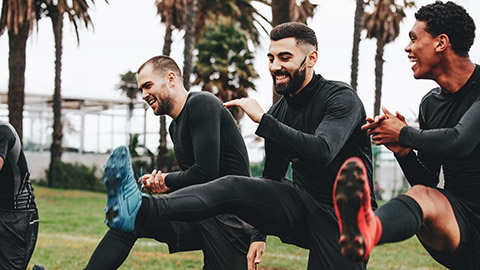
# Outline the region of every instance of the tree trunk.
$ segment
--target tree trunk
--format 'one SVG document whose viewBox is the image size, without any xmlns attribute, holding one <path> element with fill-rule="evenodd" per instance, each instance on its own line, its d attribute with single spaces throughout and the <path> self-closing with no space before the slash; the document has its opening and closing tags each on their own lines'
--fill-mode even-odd
<svg viewBox="0 0 480 270">
<path fill-rule="evenodd" d="M 377 39 L 377 46 L 375 60 L 375 93 L 374 112 L 374 116 L 379 115 L 380 113 L 381 102 L 382 90 L 383 64 L 384 62 L 383 58 L 385 43 L 382 39 Z"/>
<path fill-rule="evenodd" d="M 362 18 L 364 14 L 364 0 L 356 0 L 356 6 L 354 22 L 354 26 L 353 45 L 352 49 L 351 72 L 351 85 L 354 90 L 357 91 L 358 81 L 358 73 L 359 57 L 359 53 L 360 37 L 362 29 Z"/>
<path fill-rule="evenodd" d="M 53 172 L 54 164 L 61 159 L 62 151 L 62 146 L 63 130 L 61 110 L 62 101 L 61 92 L 61 83 L 62 61 L 63 47 L 62 43 L 63 37 L 63 14 L 60 14 L 57 8 L 53 6 L 50 10 L 55 43 L 55 79 L 54 84 L 53 107 L 53 127 L 50 164 L 49 168 L 48 183 L 49 188 L 53 186 Z"/>
<path fill-rule="evenodd" d="M 28 24 L 25 24 L 26 26 L 21 27 L 16 35 L 13 30 L 8 30 L 9 40 L 9 74 L 8 99 L 9 121 L 15 128 L 21 140 L 23 140 L 23 118 L 24 96 L 25 79 L 26 57 L 26 43 L 29 31 Z"/>
<path fill-rule="evenodd" d="M 290 12 L 289 8 L 290 4 L 290 0 L 272 0 L 271 2 L 272 16 L 272 26 L 274 27 L 280 24 L 291 21 L 290 16 Z M 272 104 L 275 104 L 281 97 L 282 96 L 278 94 L 272 89 L 273 94 L 272 99 Z"/>
<path fill-rule="evenodd" d="M 168 164 L 168 159 L 167 138 L 167 134 L 166 119 L 165 115 L 161 115 L 159 119 L 160 123 L 159 138 L 158 155 L 157 157 L 156 168 L 164 172 L 169 171 Z M 173 26 L 173 19 L 170 14 L 166 19 L 166 29 L 164 39 L 164 44 L 162 54 L 169 56 L 171 51 L 172 38 Z"/>
<path fill-rule="evenodd" d="M 185 33 L 184 40 L 185 44 L 184 51 L 184 61 L 183 74 L 184 86 L 188 92 L 190 88 L 190 76 L 192 71 L 193 63 L 193 54 L 195 39 L 195 32 L 194 34 L 195 26 L 196 6 L 197 0 L 188 0 L 186 5 L 185 16 L 184 23 L 185 21 Z"/>
</svg>

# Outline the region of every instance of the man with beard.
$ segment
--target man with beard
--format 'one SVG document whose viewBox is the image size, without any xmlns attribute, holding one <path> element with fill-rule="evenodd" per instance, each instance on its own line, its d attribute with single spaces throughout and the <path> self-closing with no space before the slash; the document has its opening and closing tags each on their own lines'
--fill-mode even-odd
<svg viewBox="0 0 480 270">
<path fill-rule="evenodd" d="M 151 107 L 155 115 L 169 115 L 173 119 L 169 129 L 174 146 L 176 159 L 181 171 L 167 173 L 154 171 L 150 174 L 143 176 L 145 180 L 151 177 L 154 184 L 145 188 L 151 193 L 159 194 L 181 189 L 188 186 L 207 182 L 225 175 L 250 176 L 248 153 L 242 137 L 231 114 L 213 94 L 206 92 L 187 92 L 184 87 L 180 69 L 173 59 L 167 56 L 156 56 L 144 63 L 137 72 L 137 82 L 143 98 Z M 247 251 L 249 259 L 248 264 L 253 268 L 254 260 L 260 260 L 265 246 L 265 236 L 261 235 L 248 224 L 231 214 L 223 214 L 196 222 L 157 222 L 134 232 L 126 232 L 113 228 L 109 230 L 96 249 L 85 269 L 116 269 L 123 263 L 138 238 L 152 238 L 168 244 L 170 253 L 193 250 L 202 250 L 204 254 L 204 269 L 229 269 L 236 270 L 247 269 Z M 111 163 L 107 163 L 105 171 L 108 194 L 115 192 L 119 197 L 125 189 L 117 192 L 115 188 L 117 177 L 116 172 L 112 180 L 107 174 L 112 171 Z M 125 161 L 130 163 L 127 147 L 121 147 L 112 153 L 112 156 L 123 155 Z M 108 196 L 107 217 L 114 220 L 114 211 L 119 208 L 112 207 L 111 196 Z M 138 193 L 138 187 L 134 184 L 131 188 Z M 160 178 L 162 185 L 157 185 Z"/>
<path fill-rule="evenodd" d="M 241 99 L 226 103 L 225 107 L 238 106 L 254 121 L 259 124 L 256 134 L 265 139 L 266 160 L 262 179 L 237 176 L 227 176 L 208 183 L 185 188 L 161 197 L 137 199 L 139 210 L 131 214 L 118 214 L 118 226 L 130 227 L 138 230 L 162 220 L 194 220 L 206 218 L 221 213 L 233 213 L 257 228 L 261 233 L 279 236 L 284 241 L 310 250 L 308 269 L 366 269 L 366 262 L 354 264 L 342 256 L 338 244 L 339 231 L 332 200 L 333 183 L 340 167 L 347 158 L 357 155 L 366 165 L 371 187 L 371 148 L 369 136 L 361 128 L 366 116 L 361 101 L 351 87 L 344 83 L 324 79 L 313 70 L 318 58 L 316 36 L 313 30 L 301 23 L 285 23 L 273 28 L 270 35 L 271 41 L 268 54 L 270 71 L 273 77 L 275 90 L 284 96 L 266 114 L 254 99 Z M 290 163 L 293 170 L 293 180 L 284 178 Z M 151 188 L 154 177 L 144 179 L 144 187 Z M 132 185 L 133 181 L 123 177 L 121 186 Z M 110 222 L 109 226 L 117 226 L 117 222 Z M 376 205 L 372 193 L 372 205 Z M 160 181 L 159 186 L 165 185 Z M 119 201 L 126 201 L 120 197 Z"/>
</svg>

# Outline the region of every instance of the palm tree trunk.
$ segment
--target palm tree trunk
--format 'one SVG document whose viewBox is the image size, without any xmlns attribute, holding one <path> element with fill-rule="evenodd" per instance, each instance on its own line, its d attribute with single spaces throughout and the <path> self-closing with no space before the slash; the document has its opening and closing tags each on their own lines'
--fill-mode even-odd
<svg viewBox="0 0 480 270">
<path fill-rule="evenodd" d="M 54 84 L 53 107 L 53 128 L 51 150 L 50 168 L 48 178 L 48 186 L 53 187 L 53 172 L 54 164 L 61 159 L 62 151 L 62 145 L 63 131 L 61 107 L 62 103 L 61 90 L 61 82 L 62 62 L 63 46 L 62 42 L 63 38 L 63 14 L 61 14 L 56 7 L 50 9 L 55 43 L 55 79 Z"/>
<path fill-rule="evenodd" d="M 169 171 L 168 164 L 167 134 L 166 119 L 165 115 L 161 115 L 159 119 L 160 121 L 159 139 L 158 154 L 157 159 L 156 168 L 164 172 Z M 163 55 L 170 55 L 171 50 L 173 26 L 173 19 L 171 15 L 166 18 L 166 29 L 164 38 Z"/>
<path fill-rule="evenodd" d="M 25 79 L 26 57 L 26 40 L 27 42 L 29 32 L 28 27 L 22 27 L 16 35 L 13 30 L 8 30 L 9 40 L 9 74 L 8 99 L 9 121 L 15 128 L 21 140 L 23 140 L 23 118 L 24 96 Z"/>
<path fill-rule="evenodd" d="M 379 115 L 380 113 L 381 102 L 382 90 L 383 65 L 384 61 L 383 58 L 385 43 L 381 38 L 377 38 L 377 46 L 375 60 L 375 93 L 374 112 L 374 116 Z"/>
<path fill-rule="evenodd" d="M 184 51 L 184 61 L 183 74 L 184 86 L 188 92 L 190 88 L 190 75 L 192 71 L 193 63 L 193 53 L 195 42 L 195 34 L 194 32 L 195 26 L 196 6 L 197 0 L 188 0 L 186 5 L 185 18 L 184 23 L 185 21 L 185 35 L 184 40 L 185 44 Z"/>
<path fill-rule="evenodd" d="M 358 81 L 358 73 L 359 57 L 359 53 L 360 37 L 362 29 L 362 18 L 364 14 L 364 0 L 356 0 L 356 6 L 354 22 L 354 26 L 353 45 L 352 49 L 351 72 L 351 85 L 354 90 L 357 91 Z"/>
<path fill-rule="evenodd" d="M 290 20 L 290 12 L 289 8 L 290 4 L 290 0 L 272 0 L 271 2 L 272 16 L 272 26 L 274 27 L 280 24 L 291 21 Z M 282 96 L 278 94 L 272 89 L 273 94 L 272 97 L 272 104 L 275 104 L 281 97 Z"/>
</svg>

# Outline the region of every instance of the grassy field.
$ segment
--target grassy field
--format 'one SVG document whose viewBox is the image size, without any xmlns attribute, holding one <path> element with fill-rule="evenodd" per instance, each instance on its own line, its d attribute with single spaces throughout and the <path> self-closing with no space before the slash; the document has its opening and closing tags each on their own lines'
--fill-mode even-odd
<svg viewBox="0 0 480 270">
<path fill-rule="evenodd" d="M 104 216 L 103 210 L 106 199 L 105 194 L 88 192 L 51 189 L 36 187 L 35 192 L 40 215 L 40 228 L 38 241 L 28 269 L 31 269 L 34 264 L 41 263 L 49 270 L 56 269 L 83 269 L 96 246 L 108 228 L 103 222 Z M 142 239 L 138 241 L 121 269 L 202 269 L 202 253 L 197 251 L 172 254 L 168 254 L 166 245 L 152 240 Z M 445 269 L 430 258 L 415 237 L 403 242 L 376 247 L 370 259 L 369 268 L 374 270 L 387 269 Z M 267 250 L 260 268 L 264 270 L 281 269 L 306 269 L 308 251 L 291 245 L 282 244 L 278 238 L 269 236 L 267 240 Z"/>
</svg>

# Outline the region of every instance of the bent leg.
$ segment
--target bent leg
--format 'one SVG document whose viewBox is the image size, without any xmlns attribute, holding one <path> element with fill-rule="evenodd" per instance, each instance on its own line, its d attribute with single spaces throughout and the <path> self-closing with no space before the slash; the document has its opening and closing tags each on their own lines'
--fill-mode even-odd
<svg viewBox="0 0 480 270">
<path fill-rule="evenodd" d="M 136 229 L 148 224 L 166 220 L 185 221 L 192 221 L 201 220 L 224 213 L 230 213 L 236 215 L 265 234 L 270 234 L 279 236 L 286 235 L 290 230 L 289 214 L 296 213 L 300 214 L 302 211 L 286 210 L 280 199 L 288 201 L 300 201 L 293 187 L 276 181 L 237 176 L 226 176 L 208 183 L 187 187 L 164 196 L 158 196 L 150 198 L 144 198 L 136 223 Z M 299 204 L 292 204 L 287 207 L 295 207 Z"/>
<path fill-rule="evenodd" d="M 455 252 L 460 243 L 460 230 L 452 207 L 448 199 L 439 191 L 435 189 L 417 185 L 408 190 L 406 194 L 414 199 L 420 206 L 423 212 L 423 223 L 420 229 L 417 233 L 419 239 L 427 245 L 437 251 L 451 253 Z"/>
<path fill-rule="evenodd" d="M 127 258 L 133 246 L 138 238 L 148 238 L 157 240 L 157 241 L 169 244 L 175 239 L 176 235 L 174 230 L 169 222 L 161 222 L 163 223 L 152 224 L 143 228 L 138 234 L 133 232 L 126 232 L 114 229 L 110 229 L 103 238 L 96 248 L 89 261 L 85 269 L 89 270 L 92 269 L 103 269 L 101 270 L 115 269 L 119 268 Z"/>
<path fill-rule="evenodd" d="M 101 241 L 96 248 L 89 261 L 85 269 L 88 270 L 92 270 L 96 269 L 101 270 L 117 269 L 126 259 L 132 248 L 137 239 L 136 234 L 131 232 L 125 232 L 118 230 L 110 229 L 105 235 Z"/>
</svg>

